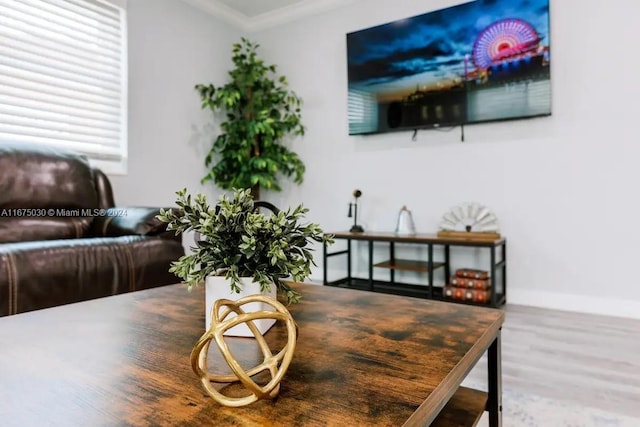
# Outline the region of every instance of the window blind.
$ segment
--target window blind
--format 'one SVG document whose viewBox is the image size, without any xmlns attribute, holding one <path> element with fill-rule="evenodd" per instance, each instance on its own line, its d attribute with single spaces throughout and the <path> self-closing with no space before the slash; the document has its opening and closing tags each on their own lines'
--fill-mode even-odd
<svg viewBox="0 0 640 427">
<path fill-rule="evenodd" d="M 122 6 L 99 0 L 0 0 L 0 140 L 33 142 L 71 149 L 85 155 L 90 159 L 125 164 L 127 151 L 126 92 L 126 21 L 125 10 Z"/>
</svg>

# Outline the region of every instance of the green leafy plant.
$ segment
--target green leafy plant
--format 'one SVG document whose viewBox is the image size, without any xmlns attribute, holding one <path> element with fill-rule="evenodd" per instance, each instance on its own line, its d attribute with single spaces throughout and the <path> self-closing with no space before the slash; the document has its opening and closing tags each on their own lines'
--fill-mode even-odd
<svg viewBox="0 0 640 427">
<path fill-rule="evenodd" d="M 259 199 L 259 188 L 280 191 L 278 176 L 293 177 L 294 182 L 300 184 L 306 167 L 297 155 L 282 144 L 287 135 L 303 135 L 305 129 L 301 122 L 301 110 L 302 100 L 289 88 L 285 76 L 276 77 L 276 65 L 267 65 L 257 56 L 256 49 L 260 46 L 242 37 L 241 43 L 234 44 L 232 50 L 232 60 L 235 67 L 229 73 L 230 81 L 219 87 L 199 84 L 195 86 L 202 100 L 202 108 L 209 108 L 215 113 L 224 113 L 226 120 L 219 125 L 223 133 L 218 135 L 205 159 L 205 165 L 211 169 L 202 180 L 203 184 L 211 179 L 221 188 L 229 190 L 236 188 L 252 188 L 254 198 Z"/>
<path fill-rule="evenodd" d="M 200 284 L 208 275 L 224 276 L 229 282 L 233 292 L 240 292 L 240 277 L 252 277 L 260 286 L 263 291 L 268 291 L 273 282 L 286 298 L 287 303 L 298 302 L 300 295 L 283 280 L 303 281 L 311 275 L 311 264 L 315 265 L 312 252 L 308 245 L 312 241 L 333 244 L 332 235 L 325 235 L 320 227 L 313 223 L 302 224 L 301 220 L 309 210 L 300 205 L 294 209 L 282 210 L 272 213 L 266 213 L 257 208 L 249 189 L 236 190 L 232 199 L 222 194 L 216 207 L 209 206 L 205 195 L 199 193 L 193 199 L 184 189 L 178 192 L 177 206 L 181 209 L 161 210 L 158 219 L 169 224 L 166 229 L 173 230 L 178 234 L 188 231 L 196 231 L 202 236 L 191 254 L 185 255 L 173 262 L 170 271 L 183 280 L 190 287 Z"/>
</svg>

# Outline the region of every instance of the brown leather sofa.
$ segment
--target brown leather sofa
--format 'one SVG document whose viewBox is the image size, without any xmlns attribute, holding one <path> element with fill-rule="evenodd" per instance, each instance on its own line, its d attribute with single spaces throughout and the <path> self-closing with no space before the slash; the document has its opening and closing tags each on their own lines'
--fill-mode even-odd
<svg viewBox="0 0 640 427">
<path fill-rule="evenodd" d="M 174 283 L 178 281 L 174 275 L 168 272 L 170 263 L 184 254 L 182 243 L 172 232 L 166 232 L 166 225 L 157 220 L 158 208 L 134 207 L 115 207 L 111 185 L 106 175 L 99 170 L 91 167 L 83 156 L 57 149 L 33 145 L 0 143 L 0 316 L 4 316 Z"/>
</svg>

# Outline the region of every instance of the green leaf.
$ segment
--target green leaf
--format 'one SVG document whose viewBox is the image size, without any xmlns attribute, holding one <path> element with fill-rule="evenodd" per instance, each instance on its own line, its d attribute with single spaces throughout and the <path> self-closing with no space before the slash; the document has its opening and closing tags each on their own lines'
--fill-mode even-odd
<svg viewBox="0 0 640 427">
<path fill-rule="evenodd" d="M 280 190 L 279 180 L 283 177 L 291 178 L 296 183 L 301 183 L 305 168 L 299 158 L 287 154 L 295 154 L 285 147 L 288 136 L 299 136 L 304 134 L 304 127 L 301 122 L 301 99 L 293 92 L 285 88 L 287 81 L 286 76 L 275 76 L 276 65 L 266 65 L 256 52 L 259 45 L 241 37 L 241 42 L 232 44 L 232 62 L 235 66 L 228 72 L 229 80 L 221 86 L 210 84 L 198 84 L 194 86 L 200 96 L 203 108 L 209 108 L 214 114 L 221 130 L 204 159 L 208 171 L 202 182 L 212 181 L 222 189 L 244 188 L 258 185 L 275 190 Z M 259 158 L 260 162 L 250 163 L 252 158 Z M 260 177 L 256 177 L 256 171 L 260 171 Z"/>
<path fill-rule="evenodd" d="M 202 233 L 203 238 L 189 255 L 184 256 L 170 265 L 170 271 L 187 283 L 189 289 L 196 286 L 211 274 L 224 275 L 230 282 L 231 290 L 237 290 L 240 276 L 253 276 L 263 289 L 274 282 L 289 304 L 298 301 L 301 297 L 281 279 L 287 278 L 303 282 L 311 273 L 310 265 L 315 265 L 311 250 L 305 248 L 312 242 L 322 242 L 325 238 L 329 240 L 330 236 L 324 236 L 318 224 L 305 224 L 301 222 L 308 210 L 301 205 L 292 209 L 282 210 L 272 215 L 255 209 L 253 199 L 249 188 L 234 190 L 232 198 L 225 194 L 221 195 L 215 208 L 210 206 L 205 195 L 199 193 L 194 197 L 184 189 L 176 192 L 180 210 L 161 210 L 159 217 L 169 228 L 182 230 L 195 229 Z"/>
</svg>

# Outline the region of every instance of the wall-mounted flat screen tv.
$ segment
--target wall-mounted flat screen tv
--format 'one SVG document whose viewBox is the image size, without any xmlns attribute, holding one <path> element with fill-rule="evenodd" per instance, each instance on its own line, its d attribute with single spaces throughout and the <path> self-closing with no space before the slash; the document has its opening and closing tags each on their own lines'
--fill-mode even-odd
<svg viewBox="0 0 640 427">
<path fill-rule="evenodd" d="M 550 39 L 549 34 L 549 0 L 477 0 L 455 6 L 347 34 L 349 134 L 363 134 L 454 125 L 551 115 Z"/>
</svg>

